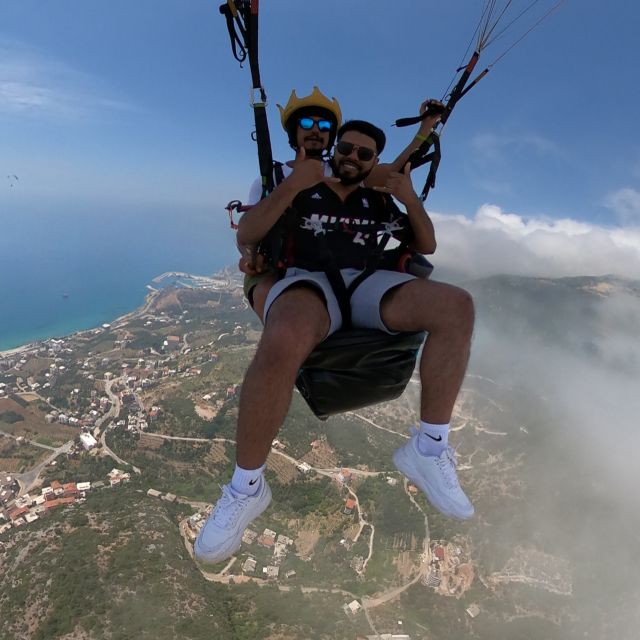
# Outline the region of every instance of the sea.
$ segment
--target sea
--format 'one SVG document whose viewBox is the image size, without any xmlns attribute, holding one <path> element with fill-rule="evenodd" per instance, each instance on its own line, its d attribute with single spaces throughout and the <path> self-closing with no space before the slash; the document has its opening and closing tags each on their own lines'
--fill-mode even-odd
<svg viewBox="0 0 640 640">
<path fill-rule="evenodd" d="M 123 204 L 17 204 L 7 207 L 5 202 L 0 211 L 0 352 L 40 339 L 62 336 L 101 325 L 135 309 L 142 304 L 148 291 L 146 287 L 154 277 L 168 271 L 178 271 L 207 276 L 237 262 L 234 237 L 222 206 L 139 205 Z"/>
</svg>

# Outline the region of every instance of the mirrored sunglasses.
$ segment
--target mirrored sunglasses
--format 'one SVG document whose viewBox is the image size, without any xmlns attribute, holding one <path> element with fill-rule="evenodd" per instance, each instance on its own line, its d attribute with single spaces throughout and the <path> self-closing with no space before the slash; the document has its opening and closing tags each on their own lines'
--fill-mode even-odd
<svg viewBox="0 0 640 640">
<path fill-rule="evenodd" d="M 309 117 L 303 117 L 298 120 L 299 126 L 304 130 L 312 130 L 315 124 L 321 132 L 327 132 L 331 130 L 332 126 L 332 122 L 326 119 L 316 119 Z"/>
</svg>

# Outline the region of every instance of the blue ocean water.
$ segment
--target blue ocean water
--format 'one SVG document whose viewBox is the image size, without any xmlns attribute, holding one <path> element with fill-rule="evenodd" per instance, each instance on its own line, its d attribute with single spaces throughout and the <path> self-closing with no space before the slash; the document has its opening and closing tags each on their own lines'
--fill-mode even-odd
<svg viewBox="0 0 640 640">
<path fill-rule="evenodd" d="M 125 205 L 76 205 L 70 206 L 49 205 L 4 207 L 0 212 L 0 350 L 12 348 L 37 339 L 64 335 L 108 322 L 142 304 L 147 292 L 145 286 L 157 275 L 172 270 L 208 275 L 237 260 L 234 240 L 221 208 L 148 207 Z"/>
</svg>

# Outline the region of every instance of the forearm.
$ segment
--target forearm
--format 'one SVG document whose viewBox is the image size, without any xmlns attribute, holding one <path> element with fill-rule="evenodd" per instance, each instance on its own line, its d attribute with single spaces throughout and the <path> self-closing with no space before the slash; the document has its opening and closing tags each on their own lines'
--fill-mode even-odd
<svg viewBox="0 0 640 640">
<path fill-rule="evenodd" d="M 395 172 L 401 172 L 411 156 L 427 139 L 431 132 L 432 128 L 431 121 L 426 124 L 423 120 L 418 131 L 407 146 L 403 150 L 391 163 L 384 163 L 376 165 L 369 175 L 365 180 L 365 186 L 369 187 L 380 186 L 384 186 L 390 173 Z"/>
<path fill-rule="evenodd" d="M 427 254 L 433 254 L 436 249 L 436 245 L 435 230 L 433 224 L 424 207 L 420 199 L 416 196 L 407 203 L 405 205 L 414 237 L 411 247 L 420 253 Z"/>
<path fill-rule="evenodd" d="M 420 128 L 410 142 L 389 166 L 391 171 L 396 171 L 401 172 L 411 156 L 427 139 L 431 132 L 431 126 L 426 127 L 421 124 Z"/>
<path fill-rule="evenodd" d="M 260 201 L 242 216 L 238 224 L 236 239 L 239 248 L 245 246 L 258 244 L 265 236 L 291 204 L 297 193 L 290 183 L 285 180 L 266 198 Z"/>
</svg>

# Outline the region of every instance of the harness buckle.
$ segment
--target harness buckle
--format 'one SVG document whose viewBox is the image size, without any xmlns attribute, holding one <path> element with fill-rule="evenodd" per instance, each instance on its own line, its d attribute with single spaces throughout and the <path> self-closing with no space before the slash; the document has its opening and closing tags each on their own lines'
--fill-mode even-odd
<svg viewBox="0 0 640 640">
<path fill-rule="evenodd" d="M 259 87 L 252 87 L 250 90 L 250 104 L 252 108 L 259 107 L 267 107 L 267 98 L 265 90 L 263 86 Z"/>
<path fill-rule="evenodd" d="M 238 226 L 234 219 L 234 212 L 238 212 L 242 206 L 241 200 L 231 200 L 225 208 L 228 214 L 230 223 L 230 227 L 235 230 L 237 230 Z"/>
</svg>

